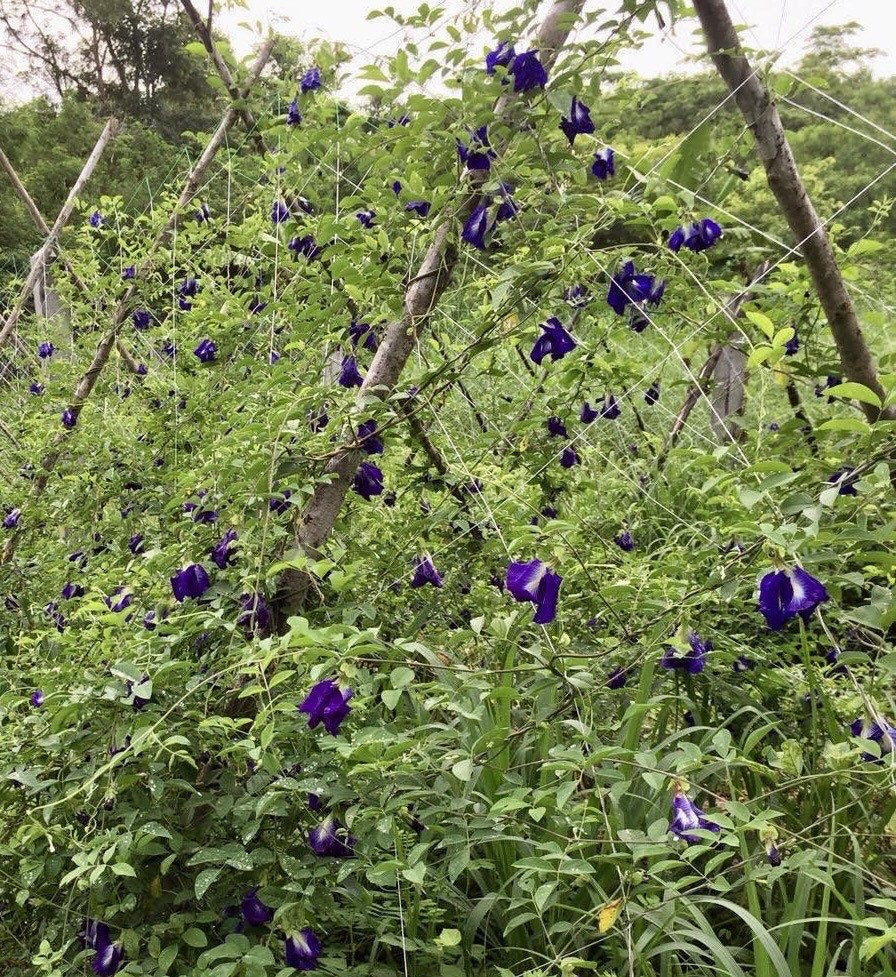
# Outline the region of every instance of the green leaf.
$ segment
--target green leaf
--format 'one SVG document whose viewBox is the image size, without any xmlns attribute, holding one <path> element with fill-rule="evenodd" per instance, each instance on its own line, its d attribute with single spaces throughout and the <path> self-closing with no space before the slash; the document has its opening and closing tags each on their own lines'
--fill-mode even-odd
<svg viewBox="0 0 896 977">
<path fill-rule="evenodd" d="M 836 385 L 829 388 L 828 394 L 846 399 L 852 399 L 878 407 L 882 406 L 880 399 L 876 393 L 858 382 L 848 381 Z"/>
<path fill-rule="evenodd" d="M 181 939 L 188 945 L 195 948 L 201 948 L 206 946 L 208 941 L 205 933 L 201 930 L 195 927 L 191 927 L 184 932 Z"/>
<path fill-rule="evenodd" d="M 111 867 L 114 874 L 125 877 L 132 877 L 136 878 L 136 872 L 132 866 L 127 863 L 119 862 L 113 864 Z"/>
<path fill-rule="evenodd" d="M 212 869 L 206 869 L 202 871 L 197 875 L 194 886 L 196 898 L 201 899 L 208 890 L 211 885 L 216 881 L 220 874 L 221 868 L 214 868 Z"/>
</svg>

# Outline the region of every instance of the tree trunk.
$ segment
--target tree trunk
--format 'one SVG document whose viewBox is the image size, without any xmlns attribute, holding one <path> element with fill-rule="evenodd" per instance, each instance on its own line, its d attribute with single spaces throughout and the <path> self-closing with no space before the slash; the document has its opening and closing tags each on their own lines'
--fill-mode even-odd
<svg viewBox="0 0 896 977">
<path fill-rule="evenodd" d="M 883 403 L 885 393 L 878 379 L 874 361 L 838 267 L 830 241 L 802 182 L 779 115 L 770 94 L 744 55 L 724 0 L 693 0 L 705 37 L 708 51 L 718 71 L 730 90 L 754 138 L 759 157 L 765 169 L 768 183 L 789 225 L 807 265 L 838 350 L 843 376 L 874 391 Z M 872 423 L 879 418 L 896 419 L 896 407 L 881 410 L 870 404 L 860 403 L 861 408 Z"/>
</svg>

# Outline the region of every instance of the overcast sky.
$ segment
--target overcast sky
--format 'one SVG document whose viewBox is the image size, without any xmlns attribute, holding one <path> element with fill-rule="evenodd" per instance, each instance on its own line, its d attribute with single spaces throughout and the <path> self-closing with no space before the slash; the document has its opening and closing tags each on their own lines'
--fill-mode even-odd
<svg viewBox="0 0 896 977">
<path fill-rule="evenodd" d="M 881 48 L 886 53 L 873 66 L 877 74 L 896 75 L 896 0 L 728 0 L 733 19 L 752 28 L 743 38 L 747 43 L 765 49 L 784 50 L 782 61 L 787 64 L 797 60 L 812 29 L 819 24 L 838 24 L 856 20 L 865 28 L 859 42 L 866 46 Z M 354 49 L 362 59 L 393 52 L 401 40 L 392 22 L 384 18 L 368 21 L 365 16 L 370 9 L 391 4 L 398 12 L 407 13 L 417 10 L 418 0 L 247 0 L 249 9 L 221 15 L 219 24 L 237 35 L 239 47 L 249 47 L 254 32 L 237 30 L 239 21 L 258 22 L 307 39 L 316 36 L 342 41 Z M 643 74 L 662 75 L 682 67 L 686 53 L 697 49 L 693 37 L 694 22 L 681 22 L 673 33 L 656 36 L 624 60 L 625 64 Z M 430 5 L 458 12 L 475 4 L 475 0 L 430 0 Z M 614 0 L 601 0 L 604 7 L 615 9 Z M 648 29 L 656 30 L 654 22 L 649 22 Z"/>
</svg>

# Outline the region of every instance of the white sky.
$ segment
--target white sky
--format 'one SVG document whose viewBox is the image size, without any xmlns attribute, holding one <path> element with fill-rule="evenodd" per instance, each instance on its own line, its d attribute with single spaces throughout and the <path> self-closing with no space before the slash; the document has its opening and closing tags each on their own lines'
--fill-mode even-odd
<svg viewBox="0 0 896 977">
<path fill-rule="evenodd" d="M 872 65 L 878 75 L 896 75 L 896 0 L 727 0 L 734 20 L 752 27 L 744 36 L 745 42 L 764 49 L 784 49 L 783 63 L 791 63 L 797 60 L 813 27 L 820 24 L 839 24 L 854 20 L 863 25 L 864 30 L 857 42 L 864 46 L 882 48 L 886 54 Z M 249 47 L 254 31 L 238 30 L 240 21 L 263 25 L 271 24 L 282 31 L 307 40 L 316 36 L 342 41 L 357 51 L 360 64 L 376 56 L 392 53 L 401 40 L 393 22 L 383 18 L 370 21 L 365 18 L 369 10 L 391 4 L 400 14 L 416 11 L 418 0 L 246 0 L 247 9 L 219 14 L 219 26 L 235 37 L 238 47 Z M 642 74 L 661 75 L 684 68 L 683 51 L 700 50 L 694 38 L 695 21 L 678 23 L 674 34 L 663 38 L 652 19 L 644 27 L 655 34 L 640 50 L 623 58 L 624 64 Z M 480 4 L 473 0 L 429 0 L 431 7 L 443 7 L 446 11 L 459 13 Z M 616 10 L 615 0 L 601 0 L 604 8 Z"/>
</svg>

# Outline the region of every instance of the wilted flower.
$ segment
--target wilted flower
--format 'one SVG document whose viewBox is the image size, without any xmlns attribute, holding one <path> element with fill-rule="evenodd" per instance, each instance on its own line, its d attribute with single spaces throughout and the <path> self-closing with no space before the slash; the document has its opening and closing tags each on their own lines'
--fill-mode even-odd
<svg viewBox="0 0 896 977">
<path fill-rule="evenodd" d="M 340 369 L 338 376 L 338 382 L 342 387 L 349 388 L 356 386 L 360 387 L 364 381 L 359 371 L 355 357 L 348 355 L 342 358 Z"/>
<path fill-rule="evenodd" d="M 652 406 L 658 402 L 659 398 L 659 382 L 655 380 L 645 392 L 644 399 L 648 406 Z"/>
<path fill-rule="evenodd" d="M 211 362 L 215 359 L 217 352 L 217 346 L 215 342 L 207 338 L 203 338 L 199 343 L 193 352 L 200 362 L 205 363 Z"/>
<path fill-rule="evenodd" d="M 779 850 L 773 841 L 769 840 L 766 844 L 766 859 L 769 865 L 773 867 L 780 866 L 782 860 L 781 855 Z"/>
<path fill-rule="evenodd" d="M 635 543 L 632 535 L 629 530 L 625 530 L 618 534 L 614 539 L 615 544 L 621 549 L 626 552 L 633 551 Z"/>
<path fill-rule="evenodd" d="M 128 541 L 128 548 L 132 554 L 135 555 L 143 551 L 143 543 L 144 537 L 140 534 L 133 534 Z"/>
<path fill-rule="evenodd" d="M 301 77 L 300 82 L 300 93 L 305 94 L 321 88 L 321 79 L 320 70 L 316 65 L 306 71 Z"/>
<path fill-rule="evenodd" d="M 564 299 L 572 306 L 576 308 L 580 308 L 587 304 L 588 296 L 584 286 L 578 284 L 568 287 L 564 293 Z"/>
<path fill-rule="evenodd" d="M 681 790 L 676 790 L 672 800 L 672 807 L 673 815 L 669 824 L 669 830 L 680 839 L 690 843 L 697 843 L 702 839 L 690 832 L 699 829 L 715 832 L 719 832 L 719 826 L 705 817 L 703 813 Z"/>
<path fill-rule="evenodd" d="M 322 251 L 322 247 L 316 245 L 313 236 L 309 234 L 301 237 L 292 237 L 286 246 L 293 254 L 295 259 L 304 256 L 309 262 L 319 257 Z"/>
<path fill-rule="evenodd" d="M 569 140 L 570 144 L 574 144 L 575 136 L 581 134 L 589 134 L 595 131 L 594 123 L 591 119 L 589 109 L 573 95 L 568 116 L 561 119 L 560 127 Z"/>
<path fill-rule="evenodd" d="M 486 73 L 490 75 L 494 74 L 497 66 L 508 68 L 515 57 L 515 50 L 512 44 L 505 42 L 500 42 L 494 50 L 488 52 L 485 59 Z"/>
<path fill-rule="evenodd" d="M 687 640 L 690 648 L 683 651 L 681 647 L 675 647 L 670 644 L 665 645 L 660 663 L 664 668 L 672 670 L 681 670 L 693 675 L 701 672 L 705 666 L 706 656 L 713 646 L 711 641 L 703 642 L 695 632 L 690 631 Z"/>
<path fill-rule="evenodd" d="M 189 598 L 200 598 L 210 586 L 210 581 L 204 567 L 199 564 L 188 564 L 171 576 L 170 580 L 172 591 L 176 601 L 181 602 Z"/>
<path fill-rule="evenodd" d="M 289 508 L 291 495 L 291 490 L 286 490 L 281 494 L 270 498 L 268 504 L 269 510 L 277 514 L 283 514 Z"/>
<path fill-rule="evenodd" d="M 270 623 L 270 613 L 267 605 L 262 596 L 256 593 L 251 594 L 247 593 L 240 596 L 241 611 L 236 620 L 237 625 L 250 632 L 257 630 L 266 631 Z"/>
<path fill-rule="evenodd" d="M 302 117 L 298 107 L 298 101 L 294 97 L 289 104 L 286 119 L 287 126 L 299 126 L 302 120 Z"/>
<path fill-rule="evenodd" d="M 62 412 L 60 418 L 62 424 L 66 429 L 71 429 L 76 425 L 77 415 L 71 407 L 66 407 Z"/>
<path fill-rule="evenodd" d="M 414 561 L 414 570 L 410 586 L 413 588 L 418 588 L 428 584 L 436 588 L 443 587 L 443 581 L 442 577 L 436 569 L 432 561 L 431 557 L 427 555 L 423 557 L 416 557 Z"/>
<path fill-rule="evenodd" d="M 157 613 L 153 610 L 148 610 L 145 614 L 142 620 L 142 625 L 145 629 L 150 631 L 154 630 L 157 626 L 155 619 Z"/>
<path fill-rule="evenodd" d="M 350 688 L 340 688 L 335 681 L 328 679 L 315 684 L 301 704 L 297 707 L 298 711 L 307 714 L 309 728 L 313 729 L 320 724 L 332 735 L 336 735 L 342 722 L 351 710 L 347 702 L 353 694 Z"/>
<path fill-rule="evenodd" d="M 495 218 L 496 222 L 508 220 L 519 214 L 519 207 L 512 197 L 513 187 L 509 184 L 505 182 L 500 182 L 497 191 L 500 202 L 496 212 Z"/>
<path fill-rule="evenodd" d="M 794 355 L 799 351 L 799 336 L 795 329 L 792 336 L 784 343 L 784 353 L 789 356 Z"/>
<path fill-rule="evenodd" d="M 350 857 L 354 855 L 354 847 L 356 839 L 340 828 L 335 817 L 330 816 L 309 832 L 309 846 L 315 855 L 322 857 Z"/>
<path fill-rule="evenodd" d="M 319 957 L 322 951 L 322 945 L 314 933 L 310 928 L 306 928 L 290 935 L 286 939 L 284 945 L 284 954 L 286 964 L 299 971 L 310 971 L 316 969 Z"/>
<path fill-rule="evenodd" d="M 539 59 L 537 50 L 532 50 L 515 56 L 509 66 L 509 72 L 514 76 L 514 92 L 525 92 L 537 87 L 544 88 L 547 81 L 547 73 Z"/>
<path fill-rule="evenodd" d="M 398 195 L 401 192 L 402 186 L 401 182 L 399 180 L 395 180 L 391 185 L 391 188 L 394 194 Z"/>
<path fill-rule="evenodd" d="M 361 462 L 352 482 L 352 489 L 358 494 L 368 501 L 373 497 L 380 495 L 383 491 L 383 473 L 375 464 L 368 462 Z"/>
<path fill-rule="evenodd" d="M 238 537 L 236 530 L 229 528 L 213 547 L 210 553 L 210 557 L 213 563 L 222 570 L 229 566 L 233 556 L 232 551 L 232 545 Z"/>
<path fill-rule="evenodd" d="M 607 147 L 602 150 L 595 152 L 593 162 L 591 168 L 591 173 L 598 179 L 603 181 L 615 174 L 615 165 L 614 152 L 612 148 Z"/>
<path fill-rule="evenodd" d="M 421 218 L 425 218 L 428 214 L 431 208 L 431 203 L 427 201 L 418 200 L 420 201 L 410 201 L 405 204 L 404 209 L 405 211 L 414 213 Z"/>
<path fill-rule="evenodd" d="M 492 159 L 496 158 L 496 154 L 490 145 L 487 132 L 487 126 L 483 125 L 475 130 L 471 130 L 469 145 L 456 138 L 456 149 L 459 160 L 470 170 L 489 171 Z"/>
<path fill-rule="evenodd" d="M 183 310 L 188 310 L 192 308 L 192 304 L 189 299 L 195 297 L 198 291 L 198 283 L 196 279 L 192 277 L 187 277 L 181 284 L 178 289 L 179 299 L 179 307 Z"/>
<path fill-rule="evenodd" d="M 799 614 L 806 620 L 817 606 L 828 599 L 828 594 L 822 583 L 800 567 L 796 566 L 790 570 L 772 570 L 763 575 L 759 582 L 757 594 L 758 606 L 772 632 L 780 630 L 787 621 Z"/>
<path fill-rule="evenodd" d="M 329 422 L 329 416 L 324 408 L 317 408 L 309 411 L 307 417 L 309 430 L 313 433 L 318 433 L 326 427 Z"/>
<path fill-rule="evenodd" d="M 736 658 L 732 664 L 732 670 L 737 673 L 745 672 L 752 669 L 755 665 L 754 661 L 743 654 L 741 654 Z"/>
<path fill-rule="evenodd" d="M 375 420 L 371 419 L 359 425 L 356 433 L 361 449 L 368 454 L 382 454 L 384 450 L 383 443 L 377 435 L 377 425 Z"/>
<path fill-rule="evenodd" d="M 55 348 L 51 341 L 41 341 L 37 347 L 37 353 L 39 358 L 44 359 L 48 359 L 54 354 Z"/>
<path fill-rule="evenodd" d="M 505 579 L 506 587 L 515 600 L 522 602 L 529 601 L 537 607 L 532 623 L 545 624 L 553 620 L 556 614 L 556 608 L 562 577 L 552 571 L 541 560 L 535 559 L 528 562 L 511 561 L 507 568 Z"/>
<path fill-rule="evenodd" d="M 626 684 L 629 668 L 618 667 L 611 671 L 607 679 L 606 684 L 607 688 L 614 690 L 621 688 Z"/>
<path fill-rule="evenodd" d="M 616 399 L 612 393 L 608 393 L 605 398 L 603 407 L 600 412 L 601 419 L 615 420 L 619 418 L 621 412 Z"/>
<path fill-rule="evenodd" d="M 567 431 L 561 419 L 555 416 L 549 416 L 546 421 L 546 427 L 550 436 L 562 437 L 566 438 L 568 435 Z"/>
<path fill-rule="evenodd" d="M 130 605 L 132 598 L 131 593 L 125 590 L 124 586 L 119 586 L 114 590 L 112 594 L 104 598 L 104 602 L 111 611 L 117 613 L 125 609 Z"/>
<path fill-rule="evenodd" d="M 540 365 L 545 356 L 549 356 L 553 362 L 562 358 L 576 346 L 576 342 L 556 317 L 551 317 L 538 326 L 542 331 L 541 335 L 536 341 L 530 353 L 532 361 Z"/>
<path fill-rule="evenodd" d="M 564 448 L 560 456 L 560 465 L 564 468 L 568 469 L 581 463 L 578 455 L 575 449 L 572 445 L 569 445 Z"/>
<path fill-rule="evenodd" d="M 372 209 L 359 211 L 355 215 L 359 222 L 364 228 L 368 228 L 372 227 L 374 223 L 375 213 Z"/>
<path fill-rule="evenodd" d="M 21 510 L 18 508 L 13 508 L 7 512 L 2 522 L 3 528 L 8 529 L 15 528 L 19 521 L 21 516 Z"/>
<path fill-rule="evenodd" d="M 274 913 L 273 909 L 263 903 L 257 895 L 257 887 L 248 891 L 243 897 L 240 904 L 240 911 L 243 921 L 250 925 L 260 925 L 272 921 Z"/>
<path fill-rule="evenodd" d="M 722 230 L 718 224 L 709 218 L 704 218 L 685 228 L 679 226 L 669 236 L 667 245 L 673 252 L 677 252 L 683 246 L 696 253 L 709 249 L 722 235 Z"/>
<path fill-rule="evenodd" d="M 195 212 L 194 216 L 197 223 L 202 223 L 210 221 L 210 209 L 206 203 L 202 203 L 199 209 Z"/>
</svg>

